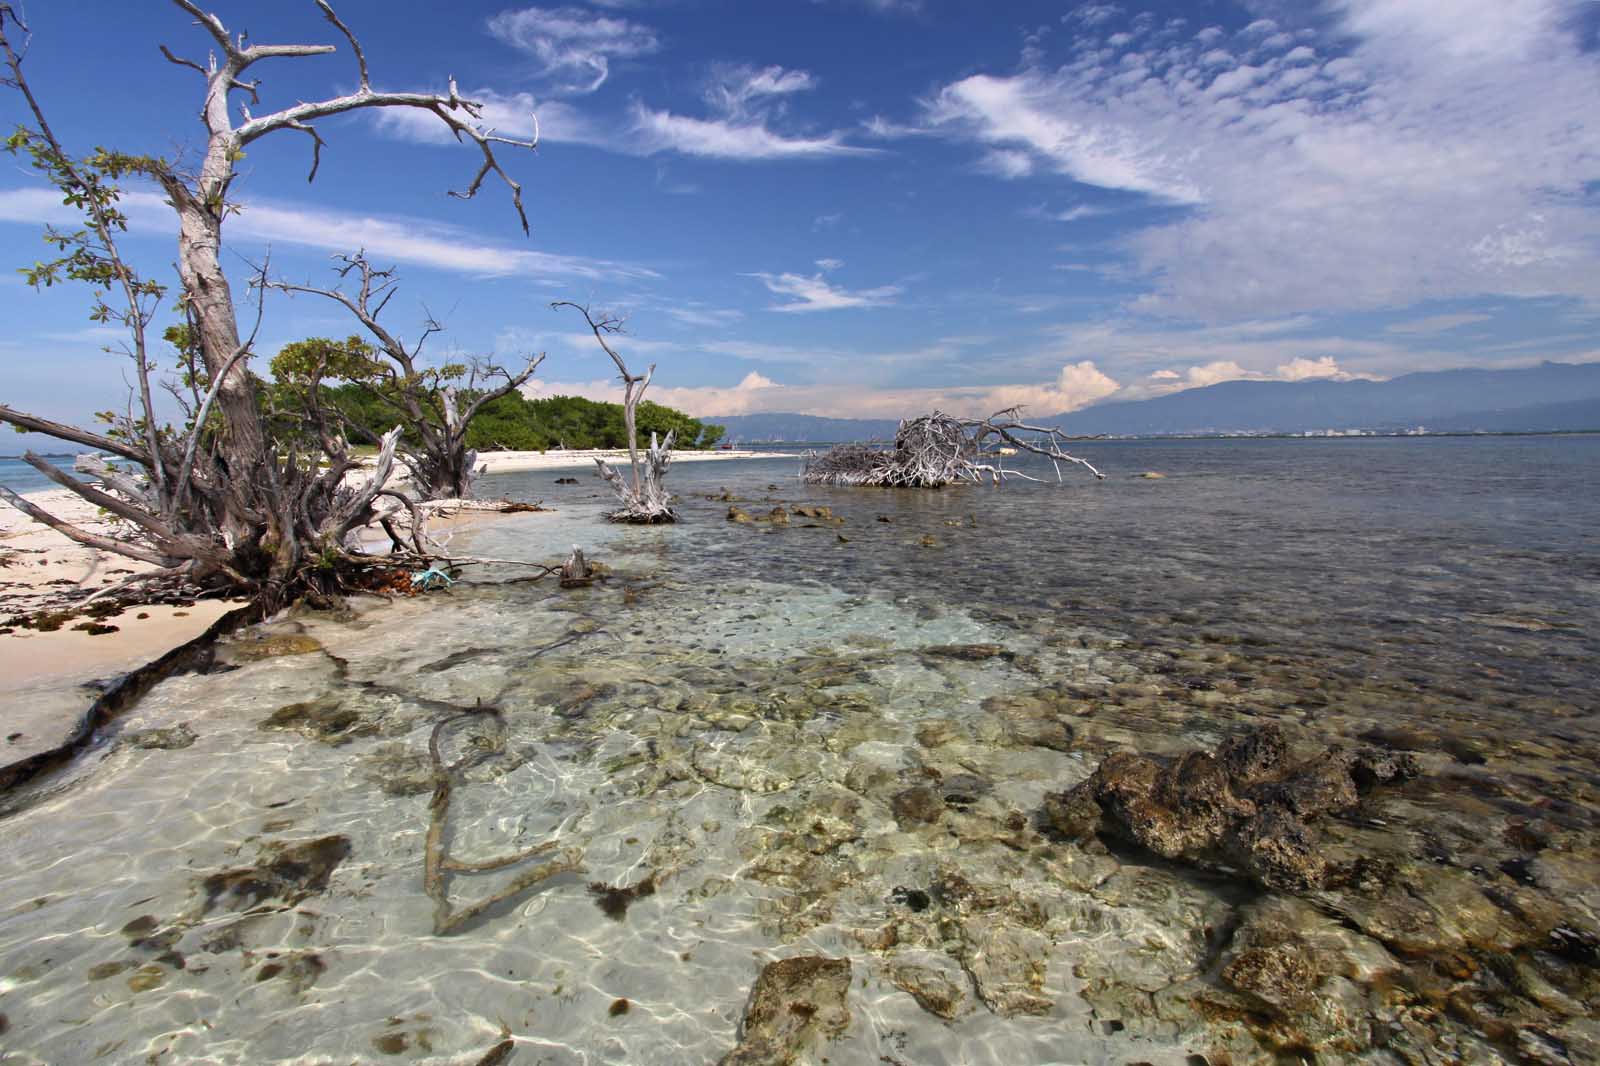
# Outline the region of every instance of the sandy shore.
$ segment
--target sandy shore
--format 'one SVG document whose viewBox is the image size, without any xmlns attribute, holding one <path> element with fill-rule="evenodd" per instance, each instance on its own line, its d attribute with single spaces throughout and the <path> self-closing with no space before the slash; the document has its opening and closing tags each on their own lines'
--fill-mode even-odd
<svg viewBox="0 0 1600 1066">
<path fill-rule="evenodd" d="M 81 546 L 7 505 L 0 504 L 0 676 L 6 683 L 0 695 L 0 763 L 8 763 L 54 745 L 96 695 L 98 684 L 150 661 L 203 632 L 216 619 L 239 602 L 207 599 L 183 606 L 153 605 L 136 607 L 102 618 L 73 617 L 51 632 L 15 624 L 20 617 L 66 609 L 100 589 L 122 582 L 148 565 Z M 493 452 L 480 455 L 480 464 L 488 473 L 589 468 L 596 457 L 626 464 L 627 451 L 551 451 L 545 452 Z M 95 533 L 116 537 L 125 532 L 89 504 L 63 488 L 25 493 L 28 499 L 54 515 Z M 675 451 L 674 462 L 784 457 L 770 452 L 730 451 Z M 496 512 L 471 510 L 434 516 L 434 528 L 443 529 L 490 519 Z"/>
<path fill-rule="evenodd" d="M 595 458 L 604 459 L 614 465 L 628 463 L 628 452 L 623 450 L 551 450 L 546 452 L 528 451 L 501 451 L 480 453 L 478 459 L 480 467 L 488 474 L 582 467 L 593 469 Z M 674 450 L 673 463 L 745 459 L 798 458 L 798 453 L 780 453 L 743 450 L 714 450 L 710 451 Z"/>
<path fill-rule="evenodd" d="M 0 506 L 0 676 L 7 682 L 0 696 L 0 763 L 9 763 L 58 744 L 95 697 L 99 683 L 130 671 L 196 636 L 237 602 L 204 599 L 187 606 L 149 605 L 94 619 L 73 617 L 51 632 L 15 625 L 17 617 L 62 609 L 149 567 L 145 564 L 80 546 L 8 506 Z M 80 498 L 62 488 L 25 494 L 28 499 L 51 513 L 100 535 L 117 536 L 120 530 Z M 116 627 L 112 632 L 92 632 L 75 626 Z"/>
</svg>

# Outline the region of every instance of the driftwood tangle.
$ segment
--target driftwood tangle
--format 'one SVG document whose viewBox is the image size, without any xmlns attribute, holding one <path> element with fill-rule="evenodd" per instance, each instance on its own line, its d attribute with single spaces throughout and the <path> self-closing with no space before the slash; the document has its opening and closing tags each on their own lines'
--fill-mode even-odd
<svg viewBox="0 0 1600 1066">
<path fill-rule="evenodd" d="M 1097 478 L 1105 477 L 1086 460 L 1069 454 L 1063 447 L 1070 439 L 1057 428 L 1031 425 L 1020 421 L 1020 408 L 1011 408 L 982 419 L 960 418 L 939 412 L 900 422 L 892 448 L 873 443 L 840 444 L 824 453 L 808 453 L 800 477 L 811 484 L 933 488 L 959 483 L 1000 482 L 1013 478 L 1038 481 L 1036 477 L 1004 466 L 1005 456 L 1024 452 L 1050 459 L 1059 482 L 1063 463 L 1083 466 Z"/>
</svg>

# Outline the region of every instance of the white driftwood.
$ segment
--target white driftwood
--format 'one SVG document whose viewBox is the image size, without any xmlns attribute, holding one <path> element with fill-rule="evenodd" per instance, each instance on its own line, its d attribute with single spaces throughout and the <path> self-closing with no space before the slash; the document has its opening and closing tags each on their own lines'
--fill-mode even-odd
<svg viewBox="0 0 1600 1066">
<path fill-rule="evenodd" d="M 1059 482 L 1062 462 L 1082 466 L 1100 480 L 1105 476 L 1086 460 L 1068 453 L 1063 446 L 1070 439 L 1057 428 L 1023 424 L 1015 407 L 983 419 L 962 419 L 935 410 L 929 415 L 901 422 L 892 446 L 859 443 L 839 445 L 824 453 L 808 453 L 802 465 L 801 479 L 811 484 L 858 485 L 926 488 L 988 480 L 996 484 L 1014 478 L 1036 481 L 1032 476 L 1004 467 L 1004 456 L 1024 451 L 1050 459 Z"/>
<path fill-rule="evenodd" d="M 632 477 L 627 479 L 602 459 L 596 458 L 600 476 L 613 488 L 623 506 L 607 516 L 612 521 L 647 524 L 677 521 L 677 516 L 663 482 L 670 463 L 674 434 L 670 431 L 659 445 L 653 432 L 645 460 L 641 462 L 637 441 L 636 415 L 638 406 L 653 377 L 655 366 L 651 365 L 643 376 L 632 374 L 606 338 L 624 331 L 621 319 L 605 314 L 593 315 L 588 307 L 567 301 L 555 301 L 551 308 L 572 307 L 582 314 L 599 344 L 617 367 L 624 386 L 624 418 Z"/>
</svg>

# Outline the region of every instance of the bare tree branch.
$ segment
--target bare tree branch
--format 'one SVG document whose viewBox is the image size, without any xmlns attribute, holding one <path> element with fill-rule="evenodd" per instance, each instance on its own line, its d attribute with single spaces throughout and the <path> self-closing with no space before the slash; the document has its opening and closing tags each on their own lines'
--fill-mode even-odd
<svg viewBox="0 0 1600 1066">
<path fill-rule="evenodd" d="M 362 89 L 370 88 L 370 78 L 366 58 L 358 40 L 345 23 L 341 21 L 334 10 L 326 0 L 315 0 L 327 20 L 340 30 L 347 39 L 358 62 L 360 83 Z"/>
<path fill-rule="evenodd" d="M 60 440 L 83 445 L 120 456 L 148 467 L 151 463 L 147 455 L 124 443 L 113 438 L 18 411 L 4 404 L 0 404 L 0 421 L 12 425 L 25 432 L 37 432 Z"/>
<path fill-rule="evenodd" d="M 164 57 L 171 63 L 193 69 L 204 76 L 209 76 L 211 72 L 197 62 L 184 58 L 175 55 L 165 44 L 158 46 Z"/>
<path fill-rule="evenodd" d="M 627 437 L 632 481 L 631 486 L 602 459 L 596 459 L 601 477 L 610 484 L 624 505 L 622 509 L 607 516 L 614 521 L 650 523 L 675 521 L 677 516 L 670 503 L 670 495 L 662 484 L 670 463 L 673 433 L 669 431 L 664 441 L 659 445 L 653 432 L 645 463 L 641 463 L 638 450 L 636 420 L 637 408 L 653 377 L 655 366 L 651 364 L 643 376 L 633 374 L 606 338 L 623 332 L 623 322 L 618 316 L 591 312 L 589 307 L 569 301 L 554 301 L 551 309 L 570 307 L 582 314 L 600 346 L 613 361 L 624 384 L 624 424 Z"/>
</svg>

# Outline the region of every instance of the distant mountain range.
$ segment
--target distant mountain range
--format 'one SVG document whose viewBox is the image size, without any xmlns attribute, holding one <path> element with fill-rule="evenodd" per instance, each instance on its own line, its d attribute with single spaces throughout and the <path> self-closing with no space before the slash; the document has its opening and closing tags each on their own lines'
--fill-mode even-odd
<svg viewBox="0 0 1600 1066">
<path fill-rule="evenodd" d="M 1547 362 L 1535 367 L 1505 370 L 1468 369 L 1415 373 L 1384 381 L 1231 381 L 1139 401 L 1107 403 L 1060 415 L 1027 414 L 1030 422 L 1057 425 L 1073 435 L 1135 435 L 1140 436 L 1302 432 L 1322 430 L 1395 432 L 1423 427 L 1432 432 L 1538 432 L 1600 429 L 1600 363 L 1571 364 Z M 891 438 L 898 423 L 892 420 L 836 419 L 794 414 L 757 414 L 707 419 L 726 426 L 729 439 L 748 441 L 775 440 L 816 442 Z"/>
</svg>

